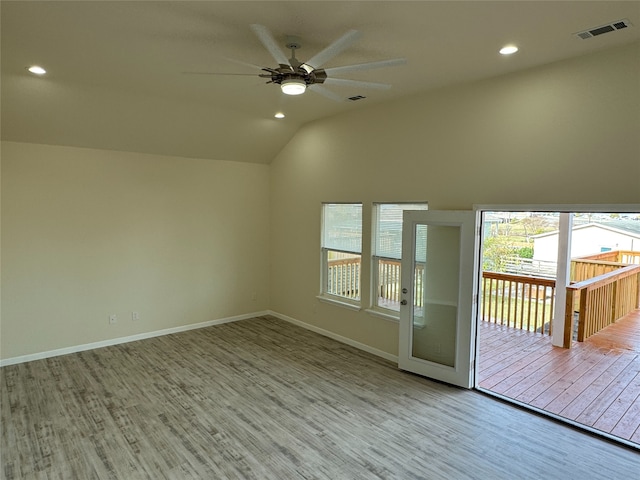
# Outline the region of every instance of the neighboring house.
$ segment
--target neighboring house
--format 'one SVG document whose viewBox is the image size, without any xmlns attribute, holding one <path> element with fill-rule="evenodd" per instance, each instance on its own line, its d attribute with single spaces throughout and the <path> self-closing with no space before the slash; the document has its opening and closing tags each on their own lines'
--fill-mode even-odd
<svg viewBox="0 0 640 480">
<path fill-rule="evenodd" d="M 626 222 L 620 222 L 619 228 L 597 223 L 591 223 L 574 227 L 572 231 L 571 252 L 572 258 L 614 250 L 640 251 L 640 231 L 630 228 Z M 534 260 L 556 261 L 558 249 L 558 230 L 534 236 Z"/>
</svg>

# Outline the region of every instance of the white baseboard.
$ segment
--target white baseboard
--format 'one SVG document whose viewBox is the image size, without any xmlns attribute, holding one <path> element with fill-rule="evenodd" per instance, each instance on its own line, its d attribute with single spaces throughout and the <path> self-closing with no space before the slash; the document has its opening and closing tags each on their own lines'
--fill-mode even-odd
<svg viewBox="0 0 640 480">
<path fill-rule="evenodd" d="M 397 363 L 398 357 L 370 346 L 321 328 L 273 311 L 267 310 L 193 324 L 186 325 L 148 332 L 96 342 L 20 356 L 0 360 L 0 367 L 17 364 L 100 348 L 110 346 L 166 335 L 238 321 L 266 315 L 271 315 L 282 320 L 293 324 L 351 346 L 388 360 Z"/>
<path fill-rule="evenodd" d="M 342 336 L 328 330 L 323 329 L 277 312 L 269 311 L 269 314 L 275 317 L 306 329 L 330 338 L 353 347 L 383 358 L 396 363 L 399 361 L 397 356 L 356 341 L 347 337 Z"/>
<path fill-rule="evenodd" d="M 266 315 L 272 313 L 269 311 L 262 311 L 214 320 L 164 329 L 155 331 L 147 332 L 125 337 L 121 337 L 87 344 L 79 345 L 21 356 L 9 358 L 0 361 L 0 367 L 53 357 L 120 344 L 166 335 L 228 323 Z"/>
</svg>

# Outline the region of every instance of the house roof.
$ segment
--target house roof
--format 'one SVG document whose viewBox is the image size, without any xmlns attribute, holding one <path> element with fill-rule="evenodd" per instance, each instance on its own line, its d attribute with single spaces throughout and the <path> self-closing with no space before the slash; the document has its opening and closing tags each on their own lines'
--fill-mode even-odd
<svg viewBox="0 0 640 480">
<path fill-rule="evenodd" d="M 269 163 L 304 123 L 455 84 L 490 78 L 634 42 L 640 40 L 640 1 L 517 1 L 417 1 L 413 2 L 377 1 L 313 2 L 295 1 L 183 1 L 133 2 L 1 1 L 2 140 L 63 145 L 261 163 Z M 296 57 L 307 60 L 352 28 L 362 32 L 362 39 L 326 63 L 330 67 L 406 57 L 407 65 L 352 73 L 344 78 L 393 84 L 389 91 L 336 86 L 330 88 L 340 98 L 363 95 L 365 100 L 337 102 L 312 92 L 289 98 L 257 76 L 213 75 L 189 75 L 182 72 L 257 73 L 252 65 L 274 67 L 275 61 L 248 27 L 252 23 L 263 24 L 283 46 L 288 35 L 298 35 L 302 44 Z M 636 26 L 582 40 L 574 33 L 625 18 Z M 496 53 L 507 43 L 518 43 L 521 52 L 507 58 Z M 29 74 L 24 67 L 40 63 L 49 73 L 40 79 Z M 277 110 L 287 114 L 283 121 L 272 118 Z"/>
<path fill-rule="evenodd" d="M 590 223 L 582 225 L 574 226 L 572 230 L 575 231 L 591 228 L 597 228 L 610 231 L 632 237 L 640 239 L 640 228 L 637 228 L 635 224 L 640 224 L 638 221 L 610 221 L 612 222 L 600 223 Z M 559 230 L 553 231 L 531 236 L 533 239 L 559 235 Z"/>
</svg>

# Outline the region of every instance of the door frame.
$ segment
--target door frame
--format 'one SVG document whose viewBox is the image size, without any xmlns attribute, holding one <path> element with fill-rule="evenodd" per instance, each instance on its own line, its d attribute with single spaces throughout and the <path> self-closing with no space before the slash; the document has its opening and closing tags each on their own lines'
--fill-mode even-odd
<svg viewBox="0 0 640 480">
<path fill-rule="evenodd" d="M 422 211 L 405 211 L 403 216 L 402 287 L 402 304 L 400 314 L 398 364 L 399 368 L 431 378 L 466 388 L 474 388 L 477 382 L 475 367 L 477 337 L 476 333 L 478 277 L 480 263 L 479 228 L 479 212 L 472 210 L 426 210 Z M 414 265 L 416 242 L 416 225 L 458 227 L 460 244 L 457 253 L 459 262 L 455 321 L 455 358 L 453 366 L 442 364 L 434 360 L 428 360 L 413 355 L 412 350 L 414 335 Z M 447 304 L 438 302 L 436 298 L 434 304 Z"/>
<path fill-rule="evenodd" d="M 572 213 L 640 213 L 640 203 L 629 203 L 627 204 L 474 204 L 473 209 L 477 214 L 481 234 L 485 230 L 482 221 L 482 214 L 486 212 L 537 212 Z M 564 238 L 560 238 L 558 249 L 559 258 L 566 259 L 565 270 L 570 265 L 570 250 L 571 222 L 563 229 Z M 561 336 L 553 339 L 553 344 L 557 346 L 563 346 L 561 338 L 564 331 L 564 314 L 559 318 L 554 318 L 553 329 Z M 475 341 L 474 366 L 478 365 L 479 348 L 477 335 Z M 477 368 L 474 368 L 474 389 L 478 386 Z M 473 272 L 475 276 L 481 275 L 481 262 L 477 262 L 476 267 L 479 271 Z M 480 234 L 479 247 L 482 253 L 484 235 Z M 475 323 L 477 333 L 479 318 L 476 314 Z M 479 286 L 475 294 L 479 296 Z"/>
</svg>

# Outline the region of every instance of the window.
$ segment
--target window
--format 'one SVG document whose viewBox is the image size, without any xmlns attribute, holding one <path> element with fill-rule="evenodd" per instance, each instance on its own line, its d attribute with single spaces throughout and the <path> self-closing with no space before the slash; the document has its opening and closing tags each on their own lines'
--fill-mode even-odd
<svg viewBox="0 0 640 480">
<path fill-rule="evenodd" d="M 373 212 L 372 279 L 373 290 L 372 295 L 373 309 L 397 317 L 400 309 L 401 267 L 403 210 L 427 210 L 427 202 L 424 203 L 380 203 L 374 204 Z"/>
<path fill-rule="evenodd" d="M 360 300 L 361 276 L 362 226 L 362 204 L 345 204 L 332 203 L 323 205 L 322 220 L 322 285 L 321 292 L 322 296 L 357 305 Z"/>
</svg>

